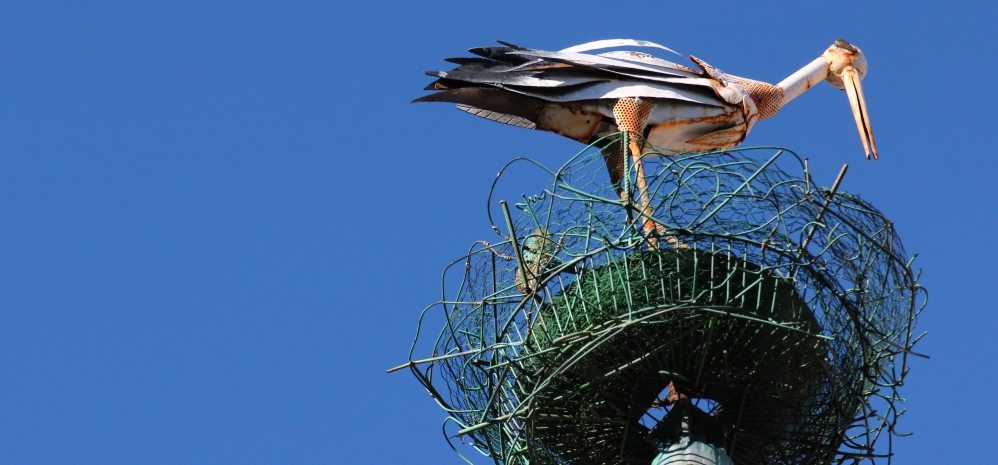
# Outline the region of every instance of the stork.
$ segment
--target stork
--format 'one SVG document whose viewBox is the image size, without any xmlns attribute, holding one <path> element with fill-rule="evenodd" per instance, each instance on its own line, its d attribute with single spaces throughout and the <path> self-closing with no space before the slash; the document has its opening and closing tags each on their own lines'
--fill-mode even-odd
<svg viewBox="0 0 998 465">
<path fill-rule="evenodd" d="M 736 147 L 742 143 L 756 121 L 775 115 L 783 106 L 822 80 L 846 92 L 866 156 L 876 159 L 878 155 L 860 82 L 868 70 L 867 61 L 859 48 L 839 38 L 823 54 L 776 85 L 728 74 L 691 55 L 695 69 L 641 52 L 627 49 L 593 53 L 610 48 L 637 47 L 677 52 L 656 43 L 629 39 L 611 39 L 591 42 L 552 52 L 530 49 L 503 42 L 498 46 L 474 48 L 469 52 L 477 56 L 446 59 L 459 66 L 449 71 L 430 71 L 426 74 L 438 78 L 425 89 L 438 92 L 419 98 L 415 102 L 453 102 L 463 111 L 494 121 L 520 127 L 550 131 L 589 145 L 617 132 L 625 136 L 626 144 L 604 146 L 604 156 L 612 183 L 626 202 L 629 197 L 620 184 L 625 172 L 625 149 L 612 148 L 626 146 L 634 166 L 639 209 L 645 217 L 644 228 L 649 233 L 656 230 L 651 214 L 641 158 L 646 148 L 665 155 Z"/>
</svg>

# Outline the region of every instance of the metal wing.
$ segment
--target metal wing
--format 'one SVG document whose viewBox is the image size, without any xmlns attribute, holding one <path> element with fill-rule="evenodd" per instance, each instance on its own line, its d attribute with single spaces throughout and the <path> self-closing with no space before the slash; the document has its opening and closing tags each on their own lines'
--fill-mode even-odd
<svg viewBox="0 0 998 465">
<path fill-rule="evenodd" d="M 675 67 L 664 66 L 648 63 L 639 63 L 607 56 L 570 52 L 553 52 L 537 50 L 513 50 L 508 54 L 539 59 L 556 63 L 561 63 L 579 67 L 608 70 L 621 70 L 640 71 L 648 73 L 657 73 L 680 77 L 700 77 L 704 75 Z"/>
<path fill-rule="evenodd" d="M 631 61 L 663 67 L 685 72 L 695 75 L 703 75 L 700 71 L 687 66 L 682 65 L 644 53 L 632 51 L 614 51 L 600 54 L 602 56 L 627 61 Z"/>
<path fill-rule="evenodd" d="M 562 103 L 606 99 L 616 99 L 624 97 L 633 97 L 676 100 L 695 103 L 708 106 L 724 107 L 729 105 L 721 99 L 711 89 L 709 93 L 690 89 L 685 86 L 680 86 L 634 79 L 598 82 L 589 85 L 566 87 L 568 88 L 556 87 L 550 88 L 536 87 L 506 86 L 507 90 L 540 99 L 545 101 Z"/>
<path fill-rule="evenodd" d="M 545 87 L 564 87 L 610 81 L 610 76 L 601 76 L 596 73 L 582 73 L 555 69 L 544 71 L 523 70 L 510 72 L 502 66 L 477 63 L 468 63 L 449 71 L 431 71 L 426 73 L 435 77 L 470 83 L 492 85 L 499 87 L 506 86 Z"/>
<path fill-rule="evenodd" d="M 644 53 L 626 50 L 595 54 L 583 52 L 605 48 L 627 46 L 656 48 L 671 51 L 666 47 L 650 42 L 625 39 L 613 39 L 583 44 L 555 52 L 530 49 L 503 42 L 498 46 L 473 48 L 469 51 L 477 57 L 454 58 L 447 60 L 459 66 L 448 71 L 431 71 L 426 74 L 439 78 L 426 88 L 438 92 L 415 101 L 446 101 L 459 104 L 462 110 L 491 120 L 528 128 L 532 123 L 539 129 L 549 130 L 580 140 L 587 139 L 596 129 L 601 117 L 591 115 L 594 111 L 610 117 L 599 101 L 630 97 L 669 100 L 689 106 L 722 107 L 730 106 L 716 92 L 715 83 L 703 72 Z"/>
<path fill-rule="evenodd" d="M 630 45 L 667 48 L 650 42 L 621 39 L 592 42 L 556 52 L 529 49 L 506 43 L 502 46 L 474 48 L 470 51 L 482 58 L 458 58 L 448 60 L 460 65 L 450 71 L 430 71 L 429 75 L 439 78 L 429 89 L 445 90 L 463 87 L 496 87 L 550 101 L 562 102 L 631 96 L 680 100 L 714 106 L 724 104 L 716 97 L 712 83 L 702 72 L 642 53 L 618 51 L 597 55 L 573 51 Z"/>
<path fill-rule="evenodd" d="M 563 49 L 562 52 L 582 52 L 608 48 L 628 46 L 655 48 L 667 51 L 679 55 L 679 53 L 665 46 L 653 42 L 633 39 L 604 39 L 577 45 Z"/>
</svg>

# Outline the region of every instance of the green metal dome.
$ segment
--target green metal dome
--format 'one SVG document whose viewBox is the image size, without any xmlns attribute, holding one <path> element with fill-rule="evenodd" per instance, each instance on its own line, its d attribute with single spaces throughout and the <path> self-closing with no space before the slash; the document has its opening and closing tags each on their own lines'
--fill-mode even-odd
<svg viewBox="0 0 998 465">
<path fill-rule="evenodd" d="M 525 385 L 547 384 L 533 399 L 533 415 L 524 422 L 529 435 L 570 463 L 650 463 L 656 453 L 652 430 L 640 421 L 671 381 L 684 391 L 721 407 L 714 412 L 729 439 L 723 444 L 738 464 L 765 463 L 760 451 L 788 442 L 803 441 L 808 428 L 799 428 L 780 417 L 811 417 L 810 402 L 826 381 L 825 354 L 828 350 L 815 317 L 789 281 L 726 253 L 686 249 L 665 249 L 635 253 L 580 274 L 573 283 L 541 307 L 526 336 L 520 380 Z"/>
<path fill-rule="evenodd" d="M 756 149 L 645 159 L 650 198 L 660 237 L 646 237 L 639 212 L 600 177 L 603 161 L 598 150 L 589 146 L 556 171 L 522 158 L 502 170 L 492 193 L 502 192 L 509 166 L 534 166 L 550 177 L 552 183 L 540 193 L 522 197 L 511 214 L 505 202 L 488 202 L 499 242 L 479 241 L 444 273 L 443 297 L 423 312 L 407 366 L 447 412 L 446 438 L 471 445 L 460 453 L 476 450 L 496 464 L 589 464 L 670 463 L 683 436 L 739 465 L 812 464 L 869 459 L 888 453 L 874 443 L 881 434 L 895 431 L 906 359 L 916 341 L 912 325 L 926 298 L 889 219 L 856 196 L 817 187 L 801 159 L 784 149 Z"/>
</svg>

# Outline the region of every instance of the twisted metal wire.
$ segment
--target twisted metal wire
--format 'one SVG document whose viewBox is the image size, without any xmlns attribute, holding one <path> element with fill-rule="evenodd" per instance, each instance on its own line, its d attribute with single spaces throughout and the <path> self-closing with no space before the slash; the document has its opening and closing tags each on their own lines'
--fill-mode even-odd
<svg viewBox="0 0 998 465">
<path fill-rule="evenodd" d="M 897 423 L 904 411 L 899 390 L 908 371 L 907 358 L 918 339 L 913 324 L 927 297 L 889 219 L 857 196 L 816 186 L 804 160 L 785 148 L 756 148 L 668 157 L 649 152 L 643 159 L 655 223 L 683 249 L 672 249 L 664 240 L 652 251 L 642 229 L 641 210 L 607 183 L 599 142 L 584 149 L 555 171 L 523 157 L 506 164 L 492 188 L 496 193 L 510 167 L 524 165 L 544 171 L 552 181 L 543 191 L 517 199 L 509 216 L 490 194 L 488 214 L 499 241 L 477 241 L 443 272 L 441 300 L 423 310 L 407 366 L 448 414 L 444 427 L 448 441 L 466 462 L 464 442 L 496 464 L 561 463 L 651 463 L 656 427 L 671 409 L 657 397 L 666 382 L 681 381 L 698 393 L 700 408 L 728 423 L 726 446 L 737 464 L 815 464 L 890 461 L 892 443 L 877 445 L 881 435 L 898 435 Z M 793 303 L 794 314 L 761 311 L 763 304 L 776 308 L 777 297 L 760 297 L 764 292 Z M 635 198 L 632 165 L 620 188 Z M 676 270 L 691 262 L 700 287 Z M 782 283 L 789 283 L 790 291 L 775 291 Z M 546 249 L 538 256 L 539 239 Z"/>
</svg>

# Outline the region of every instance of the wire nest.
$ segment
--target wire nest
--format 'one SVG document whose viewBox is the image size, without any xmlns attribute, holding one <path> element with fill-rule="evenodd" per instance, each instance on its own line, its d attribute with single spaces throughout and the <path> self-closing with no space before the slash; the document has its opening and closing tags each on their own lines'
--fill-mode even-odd
<svg viewBox="0 0 998 465">
<path fill-rule="evenodd" d="M 489 199 L 489 216 L 500 241 L 478 241 L 443 273 L 443 299 L 423 311 L 407 365 L 448 414 L 444 433 L 453 448 L 455 438 L 499 464 L 577 464 L 650 463 L 669 438 L 667 386 L 680 390 L 720 425 L 718 444 L 738 465 L 851 463 L 891 456 L 891 443 L 876 445 L 882 435 L 896 435 L 907 358 L 916 342 L 913 324 L 927 297 L 889 219 L 854 195 L 817 187 L 801 158 L 786 149 L 762 148 L 644 159 L 653 216 L 660 235 L 650 241 L 642 229 L 643 214 L 605 182 L 601 151 L 590 145 L 555 171 L 522 157 L 501 170 Z M 492 202 L 510 168 L 526 164 L 550 176 L 550 185 L 537 195 L 522 197 L 510 215 L 504 202 Z M 631 168 L 621 188 L 635 199 Z M 432 337 L 422 333 L 430 326 L 443 328 Z M 800 174 L 791 177 L 780 166 Z"/>
</svg>

